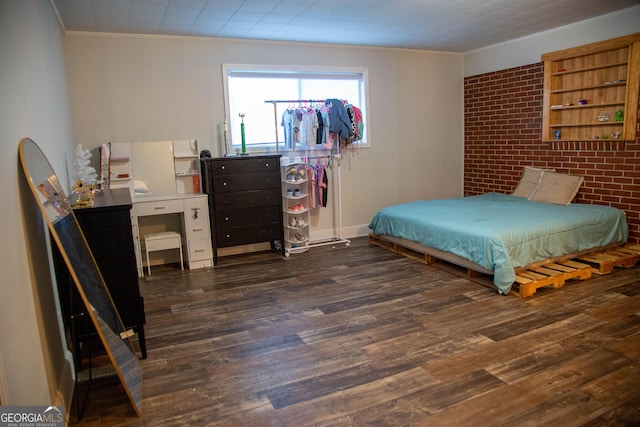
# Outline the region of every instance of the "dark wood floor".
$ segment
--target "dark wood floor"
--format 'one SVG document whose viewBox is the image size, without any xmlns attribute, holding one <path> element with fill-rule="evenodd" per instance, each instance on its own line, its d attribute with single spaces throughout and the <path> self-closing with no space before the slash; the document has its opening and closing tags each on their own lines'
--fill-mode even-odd
<svg viewBox="0 0 640 427">
<path fill-rule="evenodd" d="M 404 426 L 408 425 L 515 426 L 609 426 L 640 425 L 640 265 L 583 281 L 570 281 L 561 289 L 541 289 L 532 297 L 498 296 L 486 278 L 468 279 L 463 272 L 448 265 L 427 266 L 368 243 L 365 238 L 358 238 L 350 246 L 322 246 L 286 259 L 273 253 L 224 258 L 215 270 L 183 272 L 170 266 L 154 269 L 152 277 L 142 282 L 147 318 L 148 359 L 143 361 L 142 417 L 138 418 L 113 376 L 95 381 L 82 419 L 76 425 L 101 426 L 308 426 Z"/>
</svg>

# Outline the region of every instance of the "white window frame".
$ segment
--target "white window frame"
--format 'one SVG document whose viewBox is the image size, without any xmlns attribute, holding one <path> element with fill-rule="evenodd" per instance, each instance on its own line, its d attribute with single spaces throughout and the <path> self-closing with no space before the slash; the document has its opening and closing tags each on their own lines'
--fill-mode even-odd
<svg viewBox="0 0 640 427">
<path fill-rule="evenodd" d="M 231 117 L 229 97 L 229 75 L 234 72 L 260 73 L 305 74 L 316 74 L 329 76 L 342 74 L 349 75 L 360 74 L 361 82 L 361 92 L 364 97 L 363 103 L 358 100 L 348 100 L 361 110 L 364 124 L 364 139 L 355 142 L 361 148 L 371 148 L 371 139 L 369 135 L 368 116 L 368 100 L 369 96 L 368 83 L 368 68 L 355 67 L 298 66 L 288 65 L 230 64 L 222 64 L 223 88 L 224 105 L 229 144 L 232 151 L 239 152 L 241 144 L 240 129 L 235 129 L 231 124 Z M 300 149 L 290 150 L 284 147 L 283 130 L 280 124 L 281 117 L 277 117 L 272 110 L 271 116 L 279 143 L 263 144 L 258 145 L 247 144 L 247 152 L 275 152 L 300 151 Z M 305 147 L 304 150 L 320 150 L 324 149 L 321 145 L 317 147 Z M 328 93 L 327 97 L 340 95 Z"/>
</svg>

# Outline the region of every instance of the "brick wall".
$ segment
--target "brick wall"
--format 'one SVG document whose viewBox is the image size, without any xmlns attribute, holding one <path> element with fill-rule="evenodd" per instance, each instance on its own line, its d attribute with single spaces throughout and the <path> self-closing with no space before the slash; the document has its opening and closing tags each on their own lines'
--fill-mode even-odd
<svg viewBox="0 0 640 427">
<path fill-rule="evenodd" d="M 541 143 L 541 130 L 543 95 L 543 63 L 529 65 L 468 77 L 464 79 L 465 142 L 464 195 L 475 195 L 491 191 L 510 193 L 519 181 L 523 166 L 554 168 L 559 172 L 583 175 L 585 180 L 576 198 L 575 202 L 609 205 L 626 211 L 630 231 L 629 242 L 640 243 L 640 119 L 635 141 L 624 142 L 611 140 L 572 142 L 561 141 L 550 143 Z"/>
</svg>

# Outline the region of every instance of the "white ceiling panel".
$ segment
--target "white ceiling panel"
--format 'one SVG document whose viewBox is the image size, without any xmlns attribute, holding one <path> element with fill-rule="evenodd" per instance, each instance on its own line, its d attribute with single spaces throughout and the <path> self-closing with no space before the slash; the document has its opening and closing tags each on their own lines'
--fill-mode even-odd
<svg viewBox="0 0 640 427">
<path fill-rule="evenodd" d="M 120 33 L 227 37 L 393 47 L 458 52 L 465 52 L 639 5 L 639 0 L 380 0 L 52 0 L 67 31 L 87 31 Z"/>
</svg>

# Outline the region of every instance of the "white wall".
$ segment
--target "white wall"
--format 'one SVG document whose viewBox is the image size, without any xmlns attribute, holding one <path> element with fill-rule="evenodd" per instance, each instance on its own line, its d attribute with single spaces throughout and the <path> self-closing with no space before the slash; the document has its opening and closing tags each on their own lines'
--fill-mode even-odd
<svg viewBox="0 0 640 427">
<path fill-rule="evenodd" d="M 0 283 L 0 375 L 4 375 L 4 389 L 3 404 L 22 405 L 34 405 L 69 404 L 70 395 L 58 395 L 59 391 L 70 385 L 71 369 L 61 340 L 47 252 L 45 226 L 24 178 L 18 159 L 18 145 L 21 138 L 30 137 L 38 143 L 59 173 L 64 171 L 64 157 L 71 145 L 71 130 L 63 56 L 63 34 L 48 1 L 2 0 L 0 4 L 0 50 L 2 57 L 0 64 L 0 119 L 0 168 L 2 175 L 0 190 L 0 233 L 2 237 L 0 263 L 1 278 Z"/>
<path fill-rule="evenodd" d="M 0 258 L 0 373 L 4 388 L 3 404 L 58 404 L 67 398 L 58 394 L 69 380 L 68 363 L 58 332 L 42 219 L 29 197 L 18 161 L 18 141 L 27 135 L 38 142 L 64 181 L 64 160 L 77 142 L 93 148 L 104 142 L 196 138 L 217 154 L 216 127 L 223 118 L 221 63 L 237 63 L 352 66 L 369 68 L 369 106 L 370 134 L 373 147 L 348 156 L 343 162 L 344 222 L 351 233 L 362 232 L 374 212 L 385 205 L 419 198 L 456 196 L 462 193 L 463 132 L 462 77 L 537 62 L 541 53 L 635 32 L 640 21 L 640 7 L 481 50 L 462 55 L 400 50 L 206 39 L 73 34 L 64 37 L 47 0 L 1 0 L 0 5 L 0 94 L 0 167 L 4 184 L 0 186 L 2 251 Z"/>
<path fill-rule="evenodd" d="M 640 5 L 623 10 L 558 28 L 466 53 L 464 57 L 464 77 L 540 62 L 542 54 L 630 34 L 640 31 Z"/>
<path fill-rule="evenodd" d="M 75 141 L 93 148 L 105 142 L 153 141 L 171 139 L 197 138 L 202 146 L 219 155 L 219 145 L 215 131 L 224 118 L 221 66 L 225 63 L 244 64 L 305 65 L 351 67 L 367 67 L 369 76 L 369 134 L 372 147 L 346 159 L 342 168 L 344 224 L 351 234 L 364 232 L 374 212 L 386 205 L 415 199 L 457 196 L 462 194 L 463 133 L 462 82 L 462 55 L 406 50 L 179 37 L 137 36 L 73 33 L 64 38 Z"/>
</svg>

